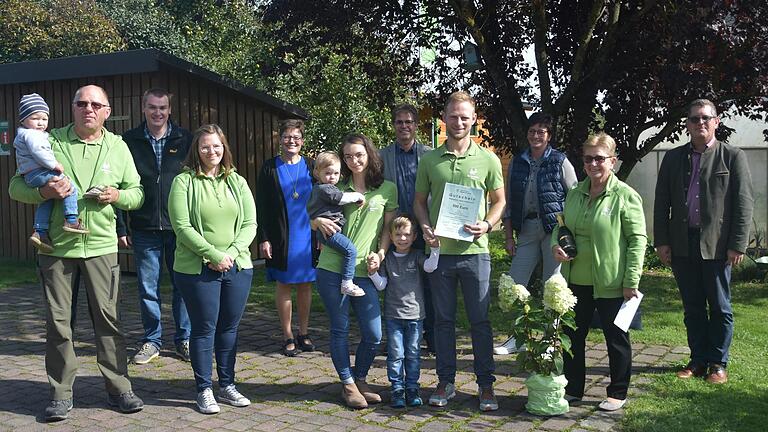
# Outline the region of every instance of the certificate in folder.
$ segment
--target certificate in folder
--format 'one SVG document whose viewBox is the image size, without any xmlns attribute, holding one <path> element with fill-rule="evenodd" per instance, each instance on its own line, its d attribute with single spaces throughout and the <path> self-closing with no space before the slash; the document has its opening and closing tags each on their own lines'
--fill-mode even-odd
<svg viewBox="0 0 768 432">
<path fill-rule="evenodd" d="M 627 332 L 633 319 L 644 296 L 640 291 L 637 291 L 637 296 L 623 302 L 614 320 L 614 324 L 625 332 Z"/>
</svg>

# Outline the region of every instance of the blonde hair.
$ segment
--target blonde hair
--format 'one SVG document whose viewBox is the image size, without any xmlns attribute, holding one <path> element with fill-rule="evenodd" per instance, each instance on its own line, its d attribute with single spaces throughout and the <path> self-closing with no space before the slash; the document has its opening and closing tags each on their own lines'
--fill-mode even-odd
<svg viewBox="0 0 768 432">
<path fill-rule="evenodd" d="M 589 136 L 583 145 L 583 149 L 588 147 L 605 149 L 610 156 L 616 156 L 616 143 L 614 139 L 609 135 L 604 132 L 600 132 Z"/>
<path fill-rule="evenodd" d="M 341 165 L 341 161 L 338 155 L 334 152 L 328 151 L 324 151 L 317 155 L 315 161 L 313 173 L 316 179 L 319 180 L 322 174 L 322 170 L 334 164 L 338 164 Z"/>
<path fill-rule="evenodd" d="M 415 233 L 416 229 L 415 221 L 407 214 L 402 214 L 402 215 L 395 217 L 392 221 L 390 225 L 390 233 L 393 234 L 399 229 L 409 227 L 411 234 Z"/>
<path fill-rule="evenodd" d="M 456 103 L 469 102 L 474 110 L 476 107 L 476 103 L 474 98 L 470 94 L 465 91 L 456 91 L 449 96 L 445 103 L 444 107 L 444 111 L 447 111 L 449 104 Z"/>
</svg>

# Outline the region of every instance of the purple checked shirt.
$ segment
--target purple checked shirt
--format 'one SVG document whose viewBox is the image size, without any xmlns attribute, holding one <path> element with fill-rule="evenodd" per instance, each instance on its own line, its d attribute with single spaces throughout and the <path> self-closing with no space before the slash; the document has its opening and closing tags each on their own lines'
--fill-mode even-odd
<svg viewBox="0 0 768 432">
<path fill-rule="evenodd" d="M 690 182 L 688 188 L 687 198 L 688 214 L 688 224 L 689 228 L 699 228 L 701 223 L 700 208 L 700 200 L 699 196 L 700 188 L 700 164 L 702 153 L 696 151 L 691 144 L 691 161 Z M 715 140 L 714 138 L 706 144 L 706 148 L 710 148 L 714 144 Z"/>
</svg>

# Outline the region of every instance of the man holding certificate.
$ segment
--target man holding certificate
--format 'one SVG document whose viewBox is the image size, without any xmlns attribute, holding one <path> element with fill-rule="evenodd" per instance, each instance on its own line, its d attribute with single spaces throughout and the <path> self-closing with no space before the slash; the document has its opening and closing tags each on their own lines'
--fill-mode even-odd
<svg viewBox="0 0 768 432">
<path fill-rule="evenodd" d="M 472 142 L 470 135 L 471 128 L 477 119 L 474 100 L 467 92 L 459 91 L 449 97 L 444 108 L 443 119 L 446 125 L 447 141 L 441 146 L 423 156 L 418 166 L 414 204 L 414 212 L 420 223 L 427 243 L 435 236 L 440 237 L 441 259 L 437 270 L 430 275 L 435 316 L 435 346 L 439 384 L 428 402 L 435 406 L 445 406 L 455 394 L 456 352 L 455 323 L 457 282 L 461 283 L 464 304 L 470 322 L 476 380 L 479 388 L 480 410 L 489 411 L 499 409 L 493 390 L 494 375 L 493 342 L 492 331 L 488 315 L 490 300 L 489 282 L 490 274 L 490 261 L 487 234 L 500 218 L 505 206 L 505 198 L 501 163 L 496 155 Z M 431 202 L 427 208 L 427 198 L 431 194 Z M 490 208 L 486 203 L 487 198 L 490 202 Z"/>
</svg>

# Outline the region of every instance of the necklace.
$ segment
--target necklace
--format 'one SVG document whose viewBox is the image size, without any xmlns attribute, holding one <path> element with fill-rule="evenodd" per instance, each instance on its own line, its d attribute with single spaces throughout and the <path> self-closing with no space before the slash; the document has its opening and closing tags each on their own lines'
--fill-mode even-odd
<svg viewBox="0 0 768 432">
<path fill-rule="evenodd" d="M 297 184 L 299 173 L 300 167 L 298 161 L 295 165 L 296 165 L 296 171 L 294 176 L 288 167 L 289 164 L 287 162 L 283 164 L 286 168 L 285 168 L 288 173 L 290 178 L 292 181 L 292 187 L 293 191 L 291 197 L 295 200 L 299 199 L 299 194 L 297 191 Z"/>
</svg>

